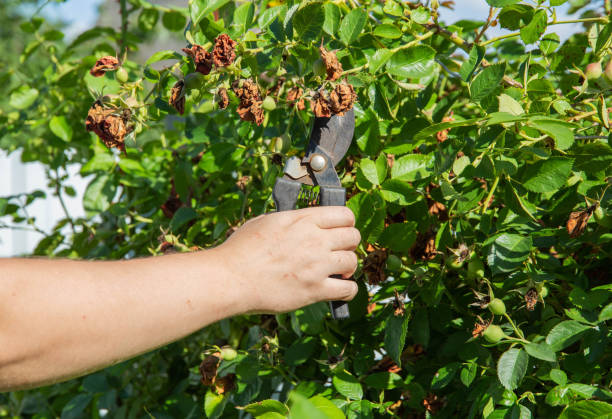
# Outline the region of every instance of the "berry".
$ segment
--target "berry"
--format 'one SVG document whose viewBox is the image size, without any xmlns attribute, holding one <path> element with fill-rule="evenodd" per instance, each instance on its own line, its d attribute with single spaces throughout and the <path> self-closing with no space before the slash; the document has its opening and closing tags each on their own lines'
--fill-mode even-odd
<svg viewBox="0 0 612 419">
<path fill-rule="evenodd" d="M 386 263 L 386 269 L 391 272 L 399 272 L 402 266 L 402 262 L 400 258 L 395 255 L 390 254 L 387 258 Z"/>
<path fill-rule="evenodd" d="M 481 259 L 477 255 L 473 254 L 472 255 L 468 263 L 468 278 L 473 279 L 477 279 L 475 278 L 482 279 L 485 274 L 484 265 Z"/>
<path fill-rule="evenodd" d="M 547 297 L 549 290 L 547 289 L 549 288 L 544 285 L 542 285 L 539 292 L 539 296 L 543 299 Z"/>
<path fill-rule="evenodd" d="M 484 338 L 490 343 L 496 343 L 500 341 L 505 335 L 505 334 L 499 325 L 489 325 L 485 330 L 483 333 Z"/>
<path fill-rule="evenodd" d="M 498 298 L 494 298 L 489 302 L 488 307 L 491 312 L 495 315 L 504 315 L 506 312 L 505 304 L 502 300 Z"/>
<path fill-rule="evenodd" d="M 279 153 L 283 154 L 290 150 L 291 144 L 291 140 L 288 135 L 284 134 L 283 136 L 277 137 L 271 140 L 268 148 L 270 152 Z"/>
<path fill-rule="evenodd" d="M 587 79 L 590 80 L 595 80 L 600 78 L 603 72 L 602 67 L 600 62 L 595 62 L 587 65 L 585 69 L 585 74 Z"/>
<path fill-rule="evenodd" d="M 275 109 L 276 107 L 276 102 L 275 102 L 273 97 L 269 96 L 267 96 L 263 101 L 262 105 L 263 109 L 267 111 L 271 111 Z"/>
<path fill-rule="evenodd" d="M 128 80 L 129 76 L 127 71 L 123 67 L 119 67 L 116 71 L 115 74 L 115 78 L 118 82 L 122 83 L 126 83 Z"/>
<path fill-rule="evenodd" d="M 607 64 L 604 70 L 604 78 L 605 78 L 607 82 L 612 83 L 612 60 L 610 60 Z"/>
<path fill-rule="evenodd" d="M 225 347 L 221 349 L 221 355 L 224 361 L 231 361 L 235 359 L 236 358 L 238 354 L 236 350 L 230 347 Z"/>
<path fill-rule="evenodd" d="M 454 255 L 452 255 L 446 258 L 446 264 L 449 269 L 454 270 L 458 270 L 462 268 L 464 264 L 464 260 Z"/>
<path fill-rule="evenodd" d="M 606 213 L 601 206 L 597 206 L 593 213 L 596 222 L 603 227 L 611 228 L 612 226 L 612 216 L 611 216 L 607 214 Z"/>
</svg>

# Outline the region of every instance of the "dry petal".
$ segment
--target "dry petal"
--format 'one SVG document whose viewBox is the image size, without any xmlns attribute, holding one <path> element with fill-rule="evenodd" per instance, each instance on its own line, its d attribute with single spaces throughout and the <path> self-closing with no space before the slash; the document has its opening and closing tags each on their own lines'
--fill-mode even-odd
<svg viewBox="0 0 612 419">
<path fill-rule="evenodd" d="M 387 258 L 387 252 L 383 249 L 376 249 L 370 252 L 369 252 L 364 261 L 363 270 L 370 285 L 375 285 L 383 282 L 386 278 L 385 269 L 384 271 L 385 262 Z"/>
<path fill-rule="evenodd" d="M 90 74 L 95 77 L 99 77 L 103 76 L 106 71 L 112 71 L 117 69 L 119 65 L 118 58 L 111 56 L 106 56 L 97 60 L 97 61 L 90 71 Z"/>
<path fill-rule="evenodd" d="M 357 97 L 352 85 L 344 83 L 337 85 L 330 95 L 330 102 L 333 113 L 340 115 L 344 115 L 344 113 L 352 109 L 354 103 Z"/>
<path fill-rule="evenodd" d="M 592 214 L 593 210 L 592 211 L 590 208 L 584 211 L 576 211 L 571 213 L 568 220 L 566 225 L 568 233 L 571 237 L 575 238 L 579 236 L 583 233 Z"/>
<path fill-rule="evenodd" d="M 185 103 L 184 87 L 184 83 L 182 80 L 178 80 L 172 88 L 169 100 L 169 104 L 175 108 L 179 114 L 183 115 L 184 111 Z"/>
<path fill-rule="evenodd" d="M 311 104 L 311 109 L 316 117 L 327 117 L 327 118 L 331 117 L 331 110 L 329 101 L 325 97 L 321 92 L 317 92 L 313 97 Z"/>
<path fill-rule="evenodd" d="M 220 363 L 221 362 L 220 353 L 216 351 L 216 353 L 206 356 L 200 365 L 199 369 L 201 376 L 201 380 L 202 384 L 206 386 L 210 386 L 214 385 L 217 377 L 217 370 Z"/>
<path fill-rule="evenodd" d="M 196 71 L 204 75 L 208 75 L 212 69 L 212 65 L 213 61 L 211 53 L 199 45 L 195 44 L 190 48 L 183 48 L 182 51 L 193 58 L 194 62 L 196 66 Z"/>
<path fill-rule="evenodd" d="M 437 251 L 435 245 L 435 234 L 429 229 L 426 233 L 418 233 L 417 238 L 414 244 L 410 250 L 411 257 L 415 260 L 430 260 L 436 257 Z"/>
<path fill-rule="evenodd" d="M 111 108 L 105 108 L 100 101 L 96 101 L 89 110 L 86 122 L 86 129 L 95 133 L 109 149 L 115 147 L 122 151 L 125 151 L 124 137 L 133 130 L 133 126 L 129 125 L 131 117 L 131 112 L 129 109 L 119 110 Z"/>
<path fill-rule="evenodd" d="M 291 104 L 297 101 L 297 105 L 298 110 L 304 110 L 305 108 L 304 100 L 302 97 L 303 93 L 303 89 L 297 86 L 293 86 L 287 93 L 287 104 Z"/>
<path fill-rule="evenodd" d="M 536 289 L 532 288 L 525 294 L 524 298 L 526 303 L 526 309 L 529 311 L 533 311 L 538 301 L 538 297 L 539 295 Z"/>
<path fill-rule="evenodd" d="M 220 109 L 226 109 L 229 103 L 229 97 L 226 88 L 223 87 L 218 89 L 218 105 Z"/>
<path fill-rule="evenodd" d="M 215 66 L 219 67 L 223 67 L 228 66 L 233 63 L 236 57 L 235 52 L 235 48 L 236 42 L 230 38 L 227 34 L 221 34 L 216 38 L 215 43 L 213 50 L 213 59 Z"/>
<path fill-rule="evenodd" d="M 335 52 L 327 51 L 323 46 L 319 46 L 320 54 L 324 64 L 325 64 L 327 76 L 327 80 L 335 81 L 341 77 L 343 70 L 341 63 L 338 60 Z"/>
<path fill-rule="evenodd" d="M 262 101 L 257 84 L 250 80 L 236 80 L 232 85 L 233 91 L 240 100 L 240 104 L 237 110 L 237 112 L 242 120 L 254 122 L 258 125 L 262 125 L 264 118 L 264 114 L 262 108 L 261 109 Z"/>
</svg>

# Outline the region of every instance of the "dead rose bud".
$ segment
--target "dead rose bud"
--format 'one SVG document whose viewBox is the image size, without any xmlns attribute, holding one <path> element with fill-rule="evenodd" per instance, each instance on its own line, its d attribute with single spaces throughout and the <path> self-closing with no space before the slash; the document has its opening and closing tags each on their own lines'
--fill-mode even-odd
<svg viewBox="0 0 612 419">
<path fill-rule="evenodd" d="M 292 104 L 297 101 L 297 105 L 296 105 L 298 110 L 304 110 L 305 108 L 304 100 L 302 97 L 303 93 L 303 89 L 297 86 L 293 86 L 287 93 L 287 102 L 288 104 Z"/>
<path fill-rule="evenodd" d="M 229 103 L 229 97 L 227 91 L 227 89 L 223 87 L 220 87 L 217 92 L 218 98 L 218 102 L 217 102 L 220 109 L 226 109 Z"/>
<path fill-rule="evenodd" d="M 436 135 L 438 143 L 441 143 L 445 141 L 448 137 L 448 135 L 449 129 L 444 129 L 444 130 L 437 132 Z M 443 117 L 442 122 L 450 122 L 454 121 L 454 118 L 451 111 L 451 115 Z"/>
<path fill-rule="evenodd" d="M 567 230 L 570 237 L 575 238 L 579 236 L 583 233 L 587 226 L 587 224 L 596 207 L 592 206 L 583 211 L 576 211 L 571 213 L 567 222 L 566 225 Z"/>
<path fill-rule="evenodd" d="M 232 87 L 233 91 L 240 100 L 240 104 L 237 111 L 241 119 L 245 121 L 254 122 L 258 125 L 263 124 L 264 115 L 261 106 L 263 101 L 262 101 L 257 84 L 248 78 L 247 80 L 237 80 L 233 82 Z"/>
<path fill-rule="evenodd" d="M 175 108 L 179 114 L 183 115 L 184 111 L 185 103 L 185 98 L 183 90 L 184 90 L 184 83 L 182 80 L 178 80 L 172 88 L 169 100 L 169 104 Z"/>
<path fill-rule="evenodd" d="M 86 127 L 87 131 L 93 131 L 103 142 L 109 149 L 116 147 L 121 151 L 125 151 L 125 147 L 124 140 L 125 136 L 133 130 L 133 126 L 129 124 L 131 117 L 131 112 L 128 108 L 123 110 L 112 108 L 105 108 L 100 101 L 96 101 L 89 110 L 86 121 Z"/>
<path fill-rule="evenodd" d="M 341 77 L 343 70 L 341 63 L 338 60 L 335 52 L 327 51 L 323 46 L 319 46 L 320 54 L 326 69 L 327 76 L 327 80 L 335 81 Z"/>
<path fill-rule="evenodd" d="M 217 370 L 221 360 L 220 356 L 220 352 L 215 352 L 214 354 L 206 356 L 200 365 L 199 369 L 201 376 L 201 380 L 202 384 L 206 386 L 210 386 L 214 385 L 217 378 Z"/>
<path fill-rule="evenodd" d="M 224 67 L 228 66 L 233 63 L 236 57 L 235 52 L 235 48 L 236 42 L 230 38 L 227 34 L 221 34 L 216 38 L 215 43 L 213 50 L 213 59 L 215 66 L 220 67 Z"/>
<path fill-rule="evenodd" d="M 346 83 L 342 83 L 337 85 L 330 95 L 330 102 L 333 113 L 342 116 L 346 112 L 352 109 L 353 105 L 357 98 L 357 97 L 352 85 Z"/>
<path fill-rule="evenodd" d="M 326 92 L 316 92 L 311 101 L 311 109 L 316 117 L 331 117 L 331 109 L 329 100 L 325 96 Z"/>
<path fill-rule="evenodd" d="M 90 71 L 90 74 L 95 77 L 99 77 L 103 76 L 106 71 L 111 71 L 116 70 L 119 66 L 119 62 L 117 58 L 112 56 L 106 56 L 97 60 L 97 61 Z"/>
<path fill-rule="evenodd" d="M 211 53 L 207 51 L 200 45 L 195 44 L 190 48 L 183 48 L 182 51 L 191 57 L 192 57 L 196 66 L 196 71 L 204 75 L 208 75 L 212 68 L 213 61 Z"/>
</svg>

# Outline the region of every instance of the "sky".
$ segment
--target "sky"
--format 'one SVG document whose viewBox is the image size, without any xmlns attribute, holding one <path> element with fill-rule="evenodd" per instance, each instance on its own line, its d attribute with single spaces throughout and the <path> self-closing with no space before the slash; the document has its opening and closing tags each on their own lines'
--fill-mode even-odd
<svg viewBox="0 0 612 419">
<path fill-rule="evenodd" d="M 39 189 L 47 191 L 47 199 L 34 203 L 30 215 L 36 217 L 39 225 L 46 231 L 50 231 L 59 219 L 63 218 L 63 211 L 59 202 L 47 187 L 43 166 L 36 163 L 23 164 L 16 153 L 8 157 L 0 152 L 0 197 Z M 98 7 L 105 0 L 68 0 L 63 2 L 50 1 L 42 11 L 42 15 L 50 19 L 62 21 L 67 25 L 65 31 L 67 40 L 72 39 L 82 32 L 93 27 L 97 21 Z M 31 252 L 42 237 L 37 233 L 5 230 L 0 229 L 0 257 L 17 255 Z M 488 13 L 488 7 L 484 0 L 455 0 L 455 10 L 441 9 L 441 19 L 448 23 L 463 19 L 486 20 Z M 78 177 L 78 168 L 74 167 L 70 169 L 70 184 L 77 192 L 77 196 L 73 198 L 66 197 L 66 204 L 70 213 L 74 216 L 83 216 L 82 196 L 89 180 Z M 556 32 L 564 40 L 580 28 L 577 24 L 557 25 L 547 30 Z M 567 19 L 567 5 L 557 8 L 558 19 Z M 496 36 L 509 32 L 498 27 L 490 30 L 490 36 Z M 185 0 L 185 8 L 189 1 Z"/>
</svg>

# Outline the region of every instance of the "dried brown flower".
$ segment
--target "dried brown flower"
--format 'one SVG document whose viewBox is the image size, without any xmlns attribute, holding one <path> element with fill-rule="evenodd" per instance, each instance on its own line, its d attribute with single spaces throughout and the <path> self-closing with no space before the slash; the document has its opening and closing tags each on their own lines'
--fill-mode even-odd
<svg viewBox="0 0 612 419">
<path fill-rule="evenodd" d="M 119 62 L 117 58 L 112 56 L 104 56 L 98 60 L 90 70 L 90 74 L 95 77 L 99 77 L 103 76 L 106 71 L 111 71 L 116 70 L 119 66 Z"/>
<path fill-rule="evenodd" d="M 566 225 L 568 233 L 570 237 L 575 238 L 581 235 L 584 231 L 590 218 L 596 206 L 592 206 L 583 211 L 576 211 L 571 213 L 568 220 Z"/>
<path fill-rule="evenodd" d="M 230 392 L 236 388 L 236 374 L 230 374 L 216 379 L 214 383 L 217 394 L 224 394 Z"/>
<path fill-rule="evenodd" d="M 338 60 L 335 52 L 328 51 L 322 46 L 319 47 L 320 55 L 323 62 L 325 64 L 327 76 L 327 80 L 335 81 L 341 77 L 343 70 L 341 63 Z"/>
<path fill-rule="evenodd" d="M 169 100 L 169 104 L 175 108 L 179 114 L 184 115 L 185 100 L 184 89 L 184 84 L 183 80 L 178 80 L 172 88 Z"/>
<path fill-rule="evenodd" d="M 190 48 L 183 48 L 182 51 L 193 58 L 194 62 L 196 66 L 196 71 L 202 73 L 200 74 L 208 75 L 212 68 L 213 61 L 211 53 L 206 50 L 200 45 L 195 44 Z"/>
<path fill-rule="evenodd" d="M 363 272 L 365 273 L 367 280 L 370 285 L 374 285 L 378 284 L 382 282 L 386 279 L 385 269 L 384 268 L 387 257 L 387 252 L 383 249 L 374 249 L 368 253 L 364 261 L 363 268 Z"/>
<path fill-rule="evenodd" d="M 406 311 L 405 306 L 403 300 L 396 289 L 394 289 L 394 299 L 393 303 L 394 311 L 394 316 L 398 317 L 403 316 L 405 315 Z"/>
<path fill-rule="evenodd" d="M 210 386 L 214 385 L 217 378 L 217 370 L 221 360 L 220 352 L 215 352 L 214 354 L 206 356 L 200 365 L 199 369 L 201 376 L 201 380 L 202 384 L 206 386 Z"/>
<path fill-rule="evenodd" d="M 100 101 L 96 101 L 89 110 L 86 121 L 86 127 L 87 131 L 93 131 L 103 142 L 109 149 L 115 147 L 124 152 L 125 148 L 124 140 L 125 136 L 133 130 L 133 126 L 129 124 L 131 117 L 131 111 L 127 109 L 122 110 L 104 107 Z"/>
<path fill-rule="evenodd" d="M 325 96 L 324 92 L 316 92 L 311 102 L 311 109 L 316 117 L 331 117 L 331 110 L 329 100 Z"/>
<path fill-rule="evenodd" d="M 222 87 L 220 88 L 219 88 L 217 93 L 218 97 L 218 105 L 220 109 L 226 109 L 229 103 L 229 97 L 227 92 L 227 88 Z"/>
<path fill-rule="evenodd" d="M 448 137 L 448 133 L 451 129 L 444 129 L 444 130 L 437 132 L 436 135 L 438 143 L 441 143 L 445 141 Z M 440 122 L 450 122 L 454 121 L 454 117 L 453 117 L 452 113 L 450 114 L 452 115 L 443 117 L 442 121 Z"/>
<path fill-rule="evenodd" d="M 212 55 L 215 66 L 220 67 L 230 66 L 236 58 L 235 49 L 236 42 L 230 38 L 227 34 L 221 34 L 216 38 L 214 47 Z"/>
<path fill-rule="evenodd" d="M 287 93 L 287 102 L 288 104 L 292 104 L 297 101 L 297 105 L 296 105 L 298 110 L 304 110 L 305 108 L 304 100 L 302 97 L 303 93 L 303 89 L 297 86 L 293 86 Z"/>
<path fill-rule="evenodd" d="M 264 114 L 261 107 L 262 101 L 257 84 L 255 84 L 252 80 L 248 79 L 246 80 L 237 80 L 232 84 L 232 88 L 237 97 L 240 99 L 240 104 L 237 111 L 241 119 L 245 121 L 254 122 L 258 125 L 263 124 Z"/>
<path fill-rule="evenodd" d="M 524 297 L 526 304 L 526 309 L 529 311 L 533 311 L 538 301 L 539 294 L 535 288 L 531 288 L 525 295 Z"/>
<path fill-rule="evenodd" d="M 337 85 L 330 95 L 330 102 L 333 113 L 340 115 L 344 115 L 344 113 L 352 109 L 354 103 L 357 97 L 352 85 L 346 83 L 342 83 Z"/>
<path fill-rule="evenodd" d="M 424 233 L 418 233 L 416 240 L 414 244 L 410 250 L 410 254 L 413 260 L 430 260 L 436 257 L 437 251 L 435 245 L 435 234 L 431 229 Z"/>
<path fill-rule="evenodd" d="M 472 333 L 472 337 L 476 339 L 476 338 L 481 337 L 488 326 L 492 323 L 492 319 L 488 322 L 484 321 L 480 316 L 477 316 L 478 321 L 475 324 Z"/>
</svg>

